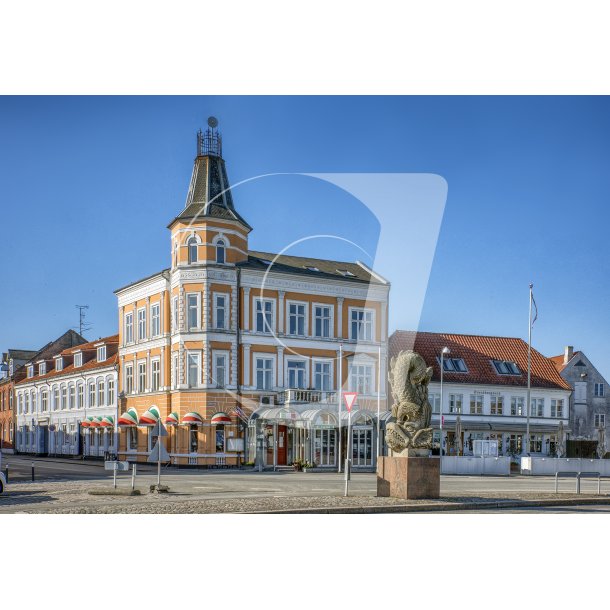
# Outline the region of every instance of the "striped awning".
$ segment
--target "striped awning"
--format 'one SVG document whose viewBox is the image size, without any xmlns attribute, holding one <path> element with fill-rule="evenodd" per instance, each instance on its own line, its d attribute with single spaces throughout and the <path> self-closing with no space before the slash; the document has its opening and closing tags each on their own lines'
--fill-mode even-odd
<svg viewBox="0 0 610 610">
<path fill-rule="evenodd" d="M 203 417 L 199 413 L 195 412 L 190 412 L 185 414 L 182 419 L 182 423 L 188 424 L 203 425 L 204 421 Z"/>
<path fill-rule="evenodd" d="M 211 424 L 214 425 L 219 425 L 230 424 L 231 422 L 231 418 L 224 412 L 218 412 L 212 416 L 211 420 Z"/>
<path fill-rule="evenodd" d="M 159 410 L 156 406 L 152 406 L 146 411 L 142 415 L 139 419 L 139 425 L 147 425 L 154 426 L 160 418 L 160 414 Z"/>
<path fill-rule="evenodd" d="M 134 426 L 138 425 L 138 415 L 136 410 L 132 407 L 120 416 L 119 415 L 118 424 L 120 426 Z"/>
<path fill-rule="evenodd" d="M 92 422 L 94 419 L 93 417 L 89 417 L 87 418 L 81 422 L 81 427 L 86 428 L 91 427 L 92 423 Z"/>
<path fill-rule="evenodd" d="M 114 417 L 110 415 L 102 417 L 101 422 L 101 427 L 105 427 L 109 428 L 110 427 L 114 427 L 115 422 L 114 421 Z"/>
<path fill-rule="evenodd" d="M 166 425 L 177 425 L 180 423 L 179 420 L 179 416 L 176 412 L 172 412 L 166 417 L 165 422 Z"/>
<path fill-rule="evenodd" d="M 97 417 L 93 417 L 91 418 L 90 427 L 100 427 L 102 424 L 102 417 L 98 416 Z"/>
</svg>

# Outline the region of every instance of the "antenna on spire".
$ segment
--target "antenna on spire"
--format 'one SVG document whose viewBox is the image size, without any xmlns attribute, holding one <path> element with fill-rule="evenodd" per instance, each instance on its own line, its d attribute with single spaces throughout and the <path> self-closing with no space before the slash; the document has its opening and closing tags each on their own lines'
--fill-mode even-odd
<svg viewBox="0 0 610 610">
<path fill-rule="evenodd" d="M 200 129 L 197 134 L 197 156 L 215 156 L 222 157 L 222 139 L 217 130 L 218 125 L 218 121 L 215 117 L 211 116 L 207 119 L 208 128 L 204 132 Z"/>
<path fill-rule="evenodd" d="M 85 310 L 89 309 L 89 305 L 75 305 L 76 308 L 79 309 L 79 333 L 82 337 L 84 332 L 91 331 L 92 325 L 85 321 L 86 314 Z"/>
</svg>

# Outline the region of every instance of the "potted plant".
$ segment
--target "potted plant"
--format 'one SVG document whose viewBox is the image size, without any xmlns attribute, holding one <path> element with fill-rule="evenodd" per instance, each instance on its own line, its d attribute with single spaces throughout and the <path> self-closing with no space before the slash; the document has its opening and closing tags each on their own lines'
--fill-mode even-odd
<svg viewBox="0 0 610 610">
<path fill-rule="evenodd" d="M 296 458 L 291 464 L 296 472 L 303 470 L 304 462 L 301 458 Z"/>
<path fill-rule="evenodd" d="M 314 462 L 304 461 L 302 465 L 303 470 L 304 472 L 308 472 L 308 470 L 311 470 L 316 467 Z"/>
</svg>

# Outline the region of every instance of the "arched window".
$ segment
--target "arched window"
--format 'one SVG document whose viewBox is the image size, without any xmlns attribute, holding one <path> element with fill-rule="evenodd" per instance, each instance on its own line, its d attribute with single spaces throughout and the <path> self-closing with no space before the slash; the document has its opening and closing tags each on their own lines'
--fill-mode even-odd
<svg viewBox="0 0 610 610">
<path fill-rule="evenodd" d="M 218 240 L 216 244 L 216 263 L 224 264 L 226 262 L 225 257 L 225 242 L 222 240 Z"/>
<path fill-rule="evenodd" d="M 196 263 L 198 259 L 197 248 L 197 239 L 193 236 L 187 241 L 188 251 L 189 264 Z"/>
</svg>

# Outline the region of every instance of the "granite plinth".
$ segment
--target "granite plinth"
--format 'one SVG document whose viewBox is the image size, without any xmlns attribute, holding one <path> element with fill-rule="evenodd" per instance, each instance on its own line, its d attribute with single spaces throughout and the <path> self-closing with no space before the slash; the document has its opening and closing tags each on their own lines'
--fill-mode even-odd
<svg viewBox="0 0 610 610">
<path fill-rule="evenodd" d="M 377 496 L 384 497 L 393 497 L 405 499 L 429 499 L 440 498 L 440 460 L 435 457 L 412 457 L 392 456 L 392 457 L 379 457 L 377 468 Z"/>
</svg>

